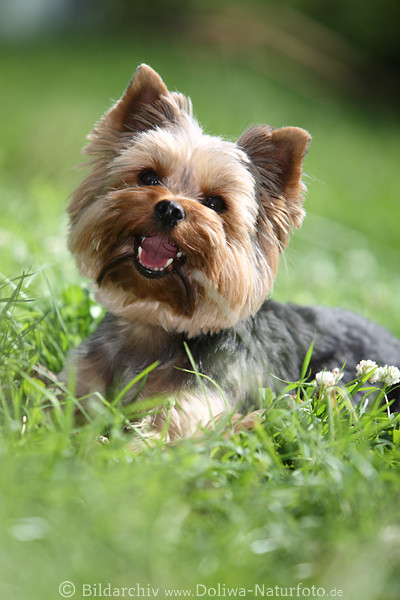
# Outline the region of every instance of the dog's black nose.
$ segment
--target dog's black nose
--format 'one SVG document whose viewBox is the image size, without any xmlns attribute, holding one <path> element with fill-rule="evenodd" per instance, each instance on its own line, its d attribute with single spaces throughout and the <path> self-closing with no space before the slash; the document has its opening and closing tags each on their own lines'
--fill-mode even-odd
<svg viewBox="0 0 400 600">
<path fill-rule="evenodd" d="M 155 205 L 154 210 L 156 217 L 160 220 L 162 224 L 172 227 L 176 225 L 180 221 L 184 219 L 186 215 L 182 206 L 178 202 L 167 200 L 162 200 Z"/>
</svg>

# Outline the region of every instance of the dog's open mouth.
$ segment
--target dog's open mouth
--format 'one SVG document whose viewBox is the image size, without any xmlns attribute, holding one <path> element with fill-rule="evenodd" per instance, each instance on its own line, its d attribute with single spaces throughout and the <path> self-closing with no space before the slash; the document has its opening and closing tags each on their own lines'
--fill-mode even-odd
<svg viewBox="0 0 400 600">
<path fill-rule="evenodd" d="M 178 262 L 182 261 L 184 254 L 166 235 L 161 233 L 149 236 L 142 236 L 137 239 L 137 265 L 140 272 L 147 277 L 159 277 L 168 274 Z"/>
</svg>

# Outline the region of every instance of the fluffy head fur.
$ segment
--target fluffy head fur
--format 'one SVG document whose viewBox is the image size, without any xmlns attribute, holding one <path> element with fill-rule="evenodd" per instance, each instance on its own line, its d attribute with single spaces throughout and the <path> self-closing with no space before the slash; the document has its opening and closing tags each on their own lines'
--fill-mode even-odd
<svg viewBox="0 0 400 600">
<path fill-rule="evenodd" d="M 112 313 L 129 321 L 160 325 L 166 330 L 183 332 L 190 337 L 227 328 L 258 311 L 272 287 L 280 254 L 287 244 L 290 230 L 300 227 L 303 218 L 301 173 L 303 160 L 310 138 L 306 131 L 295 127 L 273 128 L 267 125 L 256 126 L 248 131 L 235 143 L 204 134 L 192 114 L 190 100 L 180 94 L 169 92 L 159 75 L 146 65 L 141 65 L 120 100 L 104 115 L 91 132 L 86 152 L 93 157 L 90 173 L 75 192 L 69 210 L 71 224 L 69 246 L 82 273 L 93 279 L 98 289 L 98 298 Z"/>
</svg>

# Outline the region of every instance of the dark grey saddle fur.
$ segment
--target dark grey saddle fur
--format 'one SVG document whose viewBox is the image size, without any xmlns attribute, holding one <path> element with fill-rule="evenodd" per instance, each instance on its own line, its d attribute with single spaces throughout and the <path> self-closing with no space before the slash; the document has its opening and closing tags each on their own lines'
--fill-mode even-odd
<svg viewBox="0 0 400 600">
<path fill-rule="evenodd" d="M 356 378 L 355 366 L 362 360 L 374 360 L 379 366 L 390 365 L 400 367 L 400 341 L 381 326 L 349 311 L 340 309 L 315 306 L 310 307 L 278 303 L 268 299 L 256 315 L 234 328 L 190 338 L 181 333 L 163 332 L 160 337 L 161 343 L 135 343 L 135 325 L 108 313 L 96 332 L 77 349 L 72 357 L 77 366 L 88 365 L 90 371 L 96 371 L 102 381 L 102 389 L 106 392 L 125 385 L 134 377 L 153 362 L 158 361 L 160 365 L 148 376 L 151 393 L 157 392 L 162 393 L 170 385 L 174 392 L 187 391 L 198 385 L 196 377 L 187 371 L 193 369 L 184 345 L 186 341 L 199 372 L 206 375 L 218 383 L 225 392 L 232 408 L 248 409 L 255 405 L 259 386 L 270 387 L 276 392 L 283 388 L 285 382 L 298 381 L 306 355 L 313 342 L 314 346 L 309 366 L 311 378 L 321 370 L 343 369 L 343 384 Z M 400 389 L 395 388 L 391 394 L 395 401 L 394 406 L 400 406 Z M 142 393 L 146 396 L 146 385 Z"/>
</svg>

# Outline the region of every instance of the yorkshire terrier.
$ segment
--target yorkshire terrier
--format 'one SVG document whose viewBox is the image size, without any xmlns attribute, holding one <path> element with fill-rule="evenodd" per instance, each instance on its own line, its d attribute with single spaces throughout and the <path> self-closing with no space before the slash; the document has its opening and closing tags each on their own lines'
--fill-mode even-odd
<svg viewBox="0 0 400 600">
<path fill-rule="evenodd" d="M 68 370 L 75 368 L 77 397 L 87 396 L 96 391 L 109 396 L 120 390 L 154 362 L 158 365 L 148 373 L 144 386 L 132 386 L 124 401 L 138 400 L 152 396 L 170 399 L 149 415 L 155 432 L 166 429 L 169 440 L 190 435 L 222 414 L 248 411 L 258 403 L 260 385 L 277 391 L 285 382 L 298 380 L 307 351 L 314 343 L 310 366 L 311 373 L 343 366 L 343 381 L 353 380 L 355 364 L 364 358 L 400 366 L 400 342 L 382 328 L 354 314 L 343 310 L 280 304 L 268 299 L 278 267 L 279 256 L 288 244 L 290 231 L 301 226 L 304 215 L 303 205 L 302 165 L 310 140 L 309 132 L 297 127 L 253 126 L 236 143 L 205 134 L 192 114 L 191 100 L 180 93 L 170 92 L 158 74 L 147 65 L 140 65 L 124 94 L 98 122 L 90 134 L 86 153 L 92 156 L 91 171 L 75 192 L 69 207 L 70 224 L 69 247 L 82 274 L 94 280 L 98 300 L 109 311 L 95 333 L 71 354 Z"/>
</svg>

